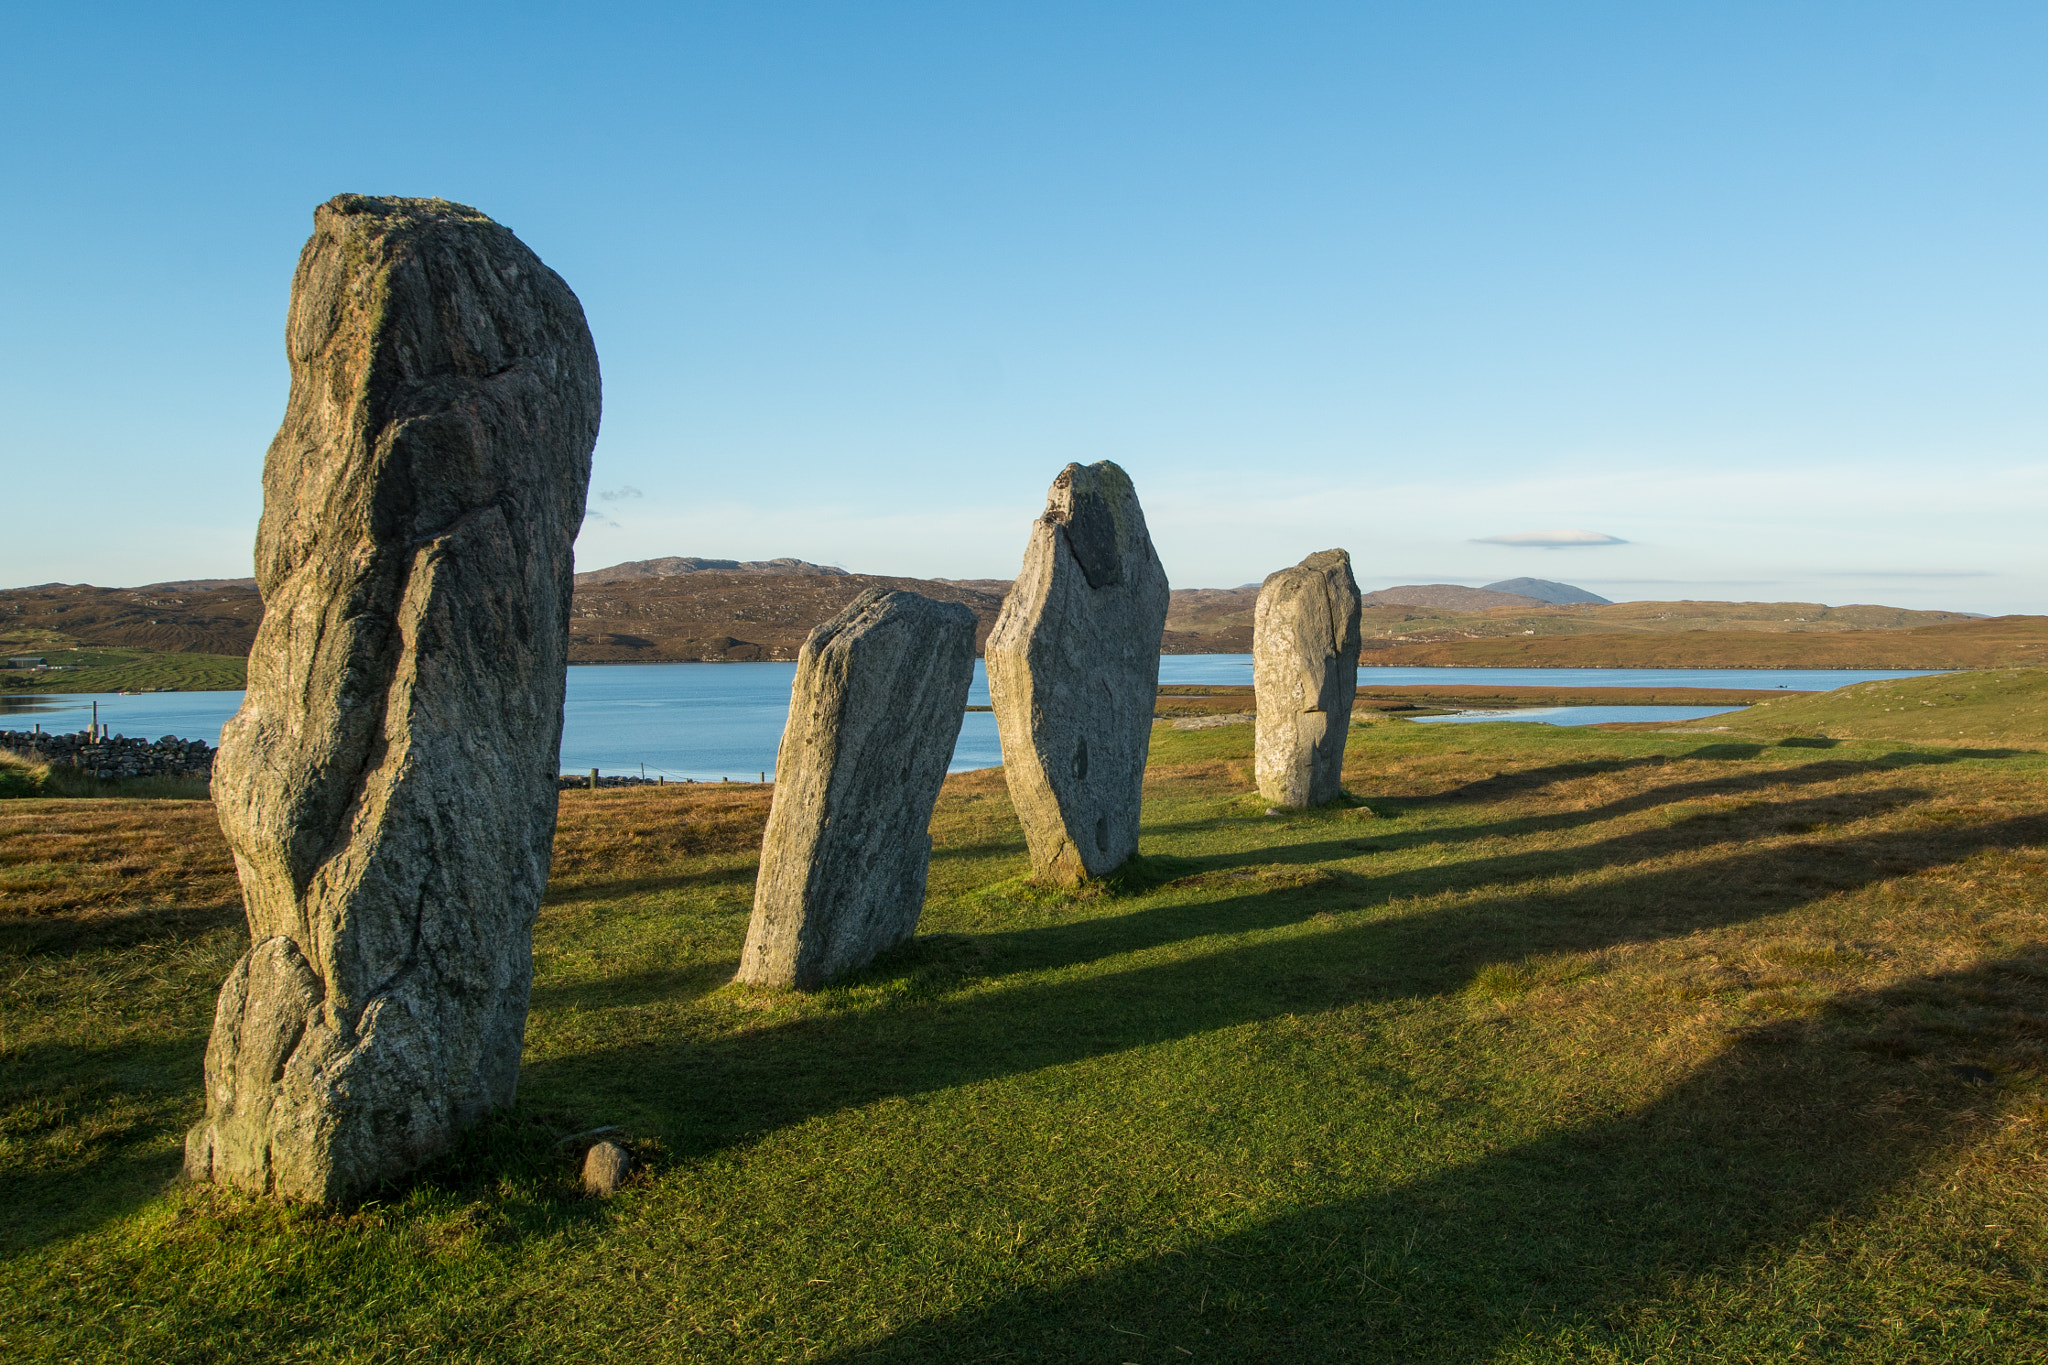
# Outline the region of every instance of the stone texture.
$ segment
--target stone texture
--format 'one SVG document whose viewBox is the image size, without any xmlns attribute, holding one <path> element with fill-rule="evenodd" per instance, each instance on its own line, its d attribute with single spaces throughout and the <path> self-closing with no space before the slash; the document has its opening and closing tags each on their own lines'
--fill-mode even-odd
<svg viewBox="0 0 2048 1365">
<path fill-rule="evenodd" d="M 1107 460 L 1088 467 L 1070 463 L 1053 482 L 1045 512 L 1034 525 L 1020 572 L 985 647 L 987 672 L 1001 739 L 1007 784 L 1029 847 L 1035 875 L 1067 885 L 1115 870 L 1137 850 L 1142 784 L 1156 700 L 1161 637 L 1169 599 L 1169 584 L 1153 548 L 1134 487 L 1125 471 Z"/>
<path fill-rule="evenodd" d="M 1356 692 L 1360 637 L 1360 597 L 1346 550 L 1334 549 L 1312 554 L 1299 565 L 1270 575 L 1262 585 L 1255 612 L 1253 652 L 1256 705 L 1255 772 L 1259 794 L 1279 807 L 1320 806 L 1341 794 L 1341 768 Z"/>
<path fill-rule="evenodd" d="M 607 1197 L 617 1190 L 631 1169 L 631 1157 L 621 1146 L 609 1141 L 600 1141 L 588 1149 L 582 1171 L 582 1186 L 586 1196 Z"/>
<path fill-rule="evenodd" d="M 513 1099 L 531 979 L 530 931 L 549 870 L 571 589 L 571 546 L 582 517 L 600 406 L 598 360 L 577 298 L 510 231 L 460 204 L 344 195 L 320 207 L 295 273 L 286 334 L 292 381 L 285 419 L 267 454 L 255 573 L 265 602 L 243 705 L 224 730 L 212 790 L 241 881 L 253 945 L 223 986 L 206 1060 L 207 1116 L 187 1137 L 187 1174 L 314 1201 L 348 1200 L 432 1157 L 460 1128 Z"/>
<path fill-rule="evenodd" d="M 765 832 L 752 918 L 737 980 L 763 986 L 813 988 L 854 970 L 913 935 L 922 909 L 930 851 L 929 823 L 959 732 L 973 672 L 975 616 L 968 607 L 907 592 L 868 590 L 809 636 L 800 653 L 789 716 L 778 753 L 775 792 Z"/>
</svg>

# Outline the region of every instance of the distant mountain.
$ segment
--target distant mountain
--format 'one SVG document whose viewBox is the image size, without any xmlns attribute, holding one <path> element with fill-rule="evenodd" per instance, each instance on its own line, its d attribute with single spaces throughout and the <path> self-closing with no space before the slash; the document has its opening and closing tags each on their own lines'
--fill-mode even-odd
<svg viewBox="0 0 2048 1365">
<path fill-rule="evenodd" d="M 1509 607 L 1524 608 L 1548 602 L 1525 594 L 1444 584 L 1398 586 L 1363 594 L 1362 603 L 1366 606 L 1402 606 L 1425 607 L 1458 611 L 1483 611 L 1494 608 Z"/>
<path fill-rule="evenodd" d="M 1553 581 L 1521 577 L 1485 585 L 1483 591 L 1513 594 L 1559 605 L 1578 604 L 1610 605 L 1612 601 L 1575 586 Z"/>
<path fill-rule="evenodd" d="M 848 576 L 848 572 L 842 568 L 820 565 L 789 557 L 760 561 L 737 561 L 689 556 L 628 562 L 574 575 L 575 583 L 585 585 L 671 577 L 709 571 L 812 577 Z"/>
</svg>

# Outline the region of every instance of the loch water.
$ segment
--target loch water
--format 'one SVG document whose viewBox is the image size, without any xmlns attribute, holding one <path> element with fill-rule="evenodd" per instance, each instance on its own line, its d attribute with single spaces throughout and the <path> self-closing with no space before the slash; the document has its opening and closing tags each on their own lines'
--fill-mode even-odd
<svg viewBox="0 0 2048 1365">
<path fill-rule="evenodd" d="M 794 663 L 580 665 L 569 669 L 560 767 L 570 773 L 597 768 L 609 775 L 659 775 L 673 781 L 753 780 L 772 773 L 795 670 Z M 1920 676 L 1921 671 L 1398 668 L 1362 667 L 1359 682 L 1365 686 L 1484 685 L 1494 686 L 1685 687 L 1819 691 L 1875 679 Z M 221 727 L 242 701 L 241 691 L 132 694 L 18 694 L 0 697 L 0 729 L 64 732 L 85 729 L 97 702 L 99 720 L 117 734 L 155 739 L 165 734 L 217 743 Z M 1570 725 L 1621 719 L 1685 721 L 1731 708 L 1695 707 L 1555 707 L 1504 713 L 1468 712 L 1441 720 L 1521 720 Z M 1165 655 L 1161 661 L 1161 684 L 1250 684 L 1250 655 Z M 992 766 L 1002 762 L 992 714 L 967 712 L 952 760 L 953 772 Z M 968 705 L 988 705 L 985 671 L 978 660 Z"/>
</svg>

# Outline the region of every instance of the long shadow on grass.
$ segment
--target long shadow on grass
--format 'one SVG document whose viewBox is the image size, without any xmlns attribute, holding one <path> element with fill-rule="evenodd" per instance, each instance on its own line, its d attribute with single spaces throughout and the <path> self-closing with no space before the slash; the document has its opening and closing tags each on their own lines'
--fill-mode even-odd
<svg viewBox="0 0 2048 1365">
<path fill-rule="evenodd" d="M 1646 769 L 1675 768 L 1687 762 L 1716 762 L 1756 758 L 1767 745 L 1746 743 L 1710 745 L 1683 753 L 1601 761 L 1576 761 L 1498 774 L 1421 797 L 1371 797 L 1372 804 L 1410 810 L 1449 801 L 1480 802 L 1504 800 L 1529 795 L 1563 782 Z M 1787 783 L 1834 780 L 1870 771 L 2027 756 L 2031 751 L 1997 749 L 1993 750 L 1900 750 L 1870 759 L 1833 759 L 1744 772 L 1738 775 L 1702 779 L 1703 785 L 1742 780 L 1760 788 Z"/>
<path fill-rule="evenodd" d="M 179 1168 L 175 1140 L 195 1117 L 193 1102 L 199 1091 L 209 1012 L 195 1016 L 193 1026 L 177 1033 L 100 1045 L 48 1042 L 0 1050 L 0 1119 L 10 1140 L 0 1161 L 0 1250 L 27 1248 L 81 1231 L 138 1207 L 159 1192 Z M 240 905 L 135 912 L 94 918 L 50 917 L 0 919 L 0 975 L 12 975 L 18 962 L 68 957 L 82 974 L 129 948 L 183 944 L 243 922 Z M 209 1002 L 219 982 L 210 979 L 202 988 Z"/>
<path fill-rule="evenodd" d="M 1912 789 L 1889 789 L 1777 804 L 1762 826 L 1704 814 L 1588 845 L 1458 861 L 1379 874 L 1325 871 L 1249 901 L 1236 898 L 1204 906 L 1179 901 L 1130 913 L 983 936 L 1004 972 L 1040 971 L 1214 934 L 1277 927 L 1321 910 L 1363 908 L 1396 900 L 1488 890 L 1511 897 L 1520 885 L 1646 862 L 1880 812 L 1924 794 Z M 1950 861 L 1954 844 L 1943 831 L 1927 830 L 1833 839 L 1729 858 L 1683 870 L 1699 891 L 1740 896 L 1768 895 L 1787 881 L 1806 892 L 1846 889 Z M 1188 890 L 1231 889 L 1240 881 L 1287 880 L 1288 871 L 1359 856 L 1354 840 L 1263 850 L 1262 872 L 1213 870 L 1182 878 L 1176 885 Z M 1637 881 L 1610 885 L 1598 883 L 1571 891 L 1567 898 L 1581 903 L 1638 897 Z M 1179 865 L 1245 869 L 1249 858 L 1173 859 Z M 1373 840 L 1391 849 L 1396 840 Z"/>
<path fill-rule="evenodd" d="M 70 954 L 82 951 L 115 951 L 158 940 L 202 933 L 246 921 L 239 901 L 208 906 L 182 906 L 86 917 L 70 915 L 0 917 L 0 965 L 10 960 Z"/>
<path fill-rule="evenodd" d="M 918 1322 L 830 1360 L 897 1362 L 992 1358 L 1101 1362 L 1486 1359 L 1514 1339 L 1536 1345 L 1564 1330 L 1579 1338 L 1570 1358 L 1663 1358 L 1652 1339 L 1630 1337 L 1632 1313 L 1694 1277 L 1725 1271 L 1789 1245 L 1826 1219 L 1867 1217 L 1903 1180 L 1984 1130 L 1972 1122 L 1985 1100 L 1948 1070 L 1945 1038 L 1954 1027 L 1927 1003 L 1997 1000 L 2018 1032 L 2048 1024 L 2048 992 L 2036 963 L 2030 979 L 1992 964 L 1838 999 L 1818 1018 L 1743 1039 L 1654 1103 L 1396 1188 L 1280 1215 L 1246 1230 L 1054 1288 L 1028 1290 L 961 1313 Z M 1784 1304 L 1743 1358 L 1773 1357 L 1771 1329 L 1788 1326 L 1821 1356 L 1859 1328 L 1853 1296 L 1832 1309 L 1833 1339 L 1815 1331 L 1822 1304 Z M 1884 1059 L 1870 1021 L 1922 1020 L 1919 1064 Z M 1932 1355 L 1967 1354 L 1930 1318 L 1921 1346 Z M 1996 1266 L 2018 1287 L 2032 1280 L 2032 1266 Z M 1842 1297 L 1840 1283 L 1821 1286 L 1820 1298 Z M 1887 1355 L 1922 1355 L 1896 1340 Z"/>
<path fill-rule="evenodd" d="M 1680 935 L 1783 913 L 1830 892 L 1964 859 L 1979 849 L 2048 840 L 2048 817 L 2028 817 L 1963 829 L 1878 835 L 1858 840 L 1855 859 L 1817 870 L 1807 848 L 1754 848 L 1719 860 L 1624 876 L 1598 886 L 1488 897 L 1443 909 L 1278 933 L 1329 902 L 1332 886 L 1282 889 L 1133 916 L 1083 921 L 968 942 L 993 952 L 906 958 L 849 990 L 892 987 L 894 995 L 847 998 L 850 1008 L 685 1044 L 642 1042 L 534 1063 L 523 1074 L 522 1094 L 598 1120 L 656 1124 L 675 1151 L 704 1153 L 849 1106 L 1036 1070 L 1304 1011 L 1453 993 L 1486 965 Z M 955 990 L 992 974 L 1051 969 L 1207 935 L 1242 935 L 1270 931 L 1226 946 L 1191 945 L 1166 960 L 998 987 Z"/>
<path fill-rule="evenodd" d="M 1865 761 L 1833 760 L 1773 770 L 1746 770 L 1698 780 L 1655 787 L 1586 809 L 1514 817 L 1489 824 L 1398 830 L 1313 811 L 1300 818 L 1323 820 L 1344 833 L 1343 839 L 1274 846 L 1268 827 L 1257 847 L 1242 852 L 1191 856 L 1178 859 L 1191 868 L 1224 869 L 1260 862 L 1312 863 L 1353 858 L 1363 851 L 1386 852 L 1572 829 L 1688 801 L 1760 795 L 1778 790 L 1956 761 L 1946 756 L 1899 753 Z M 1926 795 L 1923 791 L 1897 787 L 1881 793 L 1849 792 L 1771 807 L 1767 817 L 1779 823 L 1818 823 L 1811 819 L 1785 819 L 1793 809 L 1832 819 L 1861 817 Z M 1411 816 L 1445 804 L 1499 797 L 1480 790 L 1500 783 L 1510 795 L 1520 792 L 1513 773 L 1431 797 L 1372 800 L 1371 806 Z M 1669 828 L 1698 833 L 1728 830 L 1730 820 L 1756 817 L 1750 812 L 1703 812 Z M 1215 829 L 1214 820 L 1178 826 L 1148 826 L 1147 839 L 1183 830 Z M 1651 759 L 1633 766 L 1667 767 L 1663 759 Z M 1246 820 L 1247 831 L 1258 829 L 1260 822 Z M 1560 855 L 1530 854 L 1531 859 Z M 1540 780 L 1527 790 L 1549 784 Z"/>
<path fill-rule="evenodd" d="M 595 901 L 607 901 L 624 896 L 639 896 L 668 891 L 752 884 L 757 874 L 757 860 L 750 860 L 728 867 L 685 873 L 662 873 L 621 877 L 611 880 L 590 880 L 585 873 L 572 883 L 551 883 L 543 898 L 543 906 L 563 906 Z"/>
<path fill-rule="evenodd" d="M 1748 795 L 1866 775 L 1961 761 L 1956 755 L 1898 752 L 1867 760 L 1838 759 L 1773 768 L 1750 768 L 1649 788 L 1595 807 L 1516 817 L 1490 824 L 1390 833 L 1370 824 L 1345 825 L 1359 837 L 1384 845 L 1389 839 L 1415 843 L 1469 842 L 1480 838 L 1572 828 L 1688 800 Z M 1601 764 L 1575 763 L 1502 774 L 1426 796 L 1368 797 L 1364 804 L 1388 819 L 1401 819 L 1447 806 L 1502 801 L 1529 795 L 1562 781 L 1646 769 L 1672 768 L 1685 759 L 1660 756 Z M 1226 816 L 1146 825 L 1147 839 L 1180 833 L 1213 831 Z M 1271 826 L 1265 818 L 1236 817 L 1248 831 L 1258 830 L 1264 848 Z M 1342 819 L 1340 814 L 1313 811 L 1297 814 L 1296 819 Z M 1974 758 L 2009 756 L 2021 750 L 1971 753 Z"/>
</svg>

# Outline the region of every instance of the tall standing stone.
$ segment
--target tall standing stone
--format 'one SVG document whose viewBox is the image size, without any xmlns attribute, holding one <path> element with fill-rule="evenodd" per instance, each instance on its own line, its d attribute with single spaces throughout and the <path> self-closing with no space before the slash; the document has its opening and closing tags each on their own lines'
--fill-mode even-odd
<svg viewBox="0 0 2048 1365">
<path fill-rule="evenodd" d="M 968 606 L 872 588 L 811 634 L 801 650 L 777 766 L 775 794 L 767 823 L 752 917 L 737 980 L 765 986 L 812 988 L 856 969 L 914 934 L 923 904 L 931 845 L 929 822 L 958 737 L 973 673 L 975 618 Z"/>
<path fill-rule="evenodd" d="M 1001 740 L 1007 784 L 1029 847 L 1035 875 L 1067 885 L 1112 871 L 1137 852 L 1143 776 L 1156 703 L 1159 653 L 1170 593 L 1131 480 L 1119 466 L 1106 461 L 1085 467 L 1069 463 L 1051 486 L 1046 510 L 1034 525 L 1020 572 L 985 646 L 986 667 Z"/>
<path fill-rule="evenodd" d="M 1260 795 L 1277 806 L 1298 807 L 1321 805 L 1341 794 L 1343 757 L 1357 688 L 1361 599 L 1346 550 L 1334 549 L 1312 554 L 1297 566 L 1274 573 L 1265 579 L 1256 604 L 1253 647 L 1256 708 L 1255 774 Z"/>
<path fill-rule="evenodd" d="M 251 654 L 246 701 L 224 730 L 212 790 L 240 878 L 253 945 L 224 983 L 206 1058 L 207 1115 L 186 1139 L 188 1175 L 309 1200 L 346 1200 L 431 1158 L 461 1128 L 514 1097 L 531 977 L 530 934 L 550 865 L 575 537 L 583 512 L 601 400 L 597 356 L 576 296 L 509 231 L 473 209 L 443 201 L 342 195 L 319 207 L 294 278 L 286 335 L 292 381 L 286 416 L 267 454 L 255 573 L 267 608 Z"/>
</svg>

